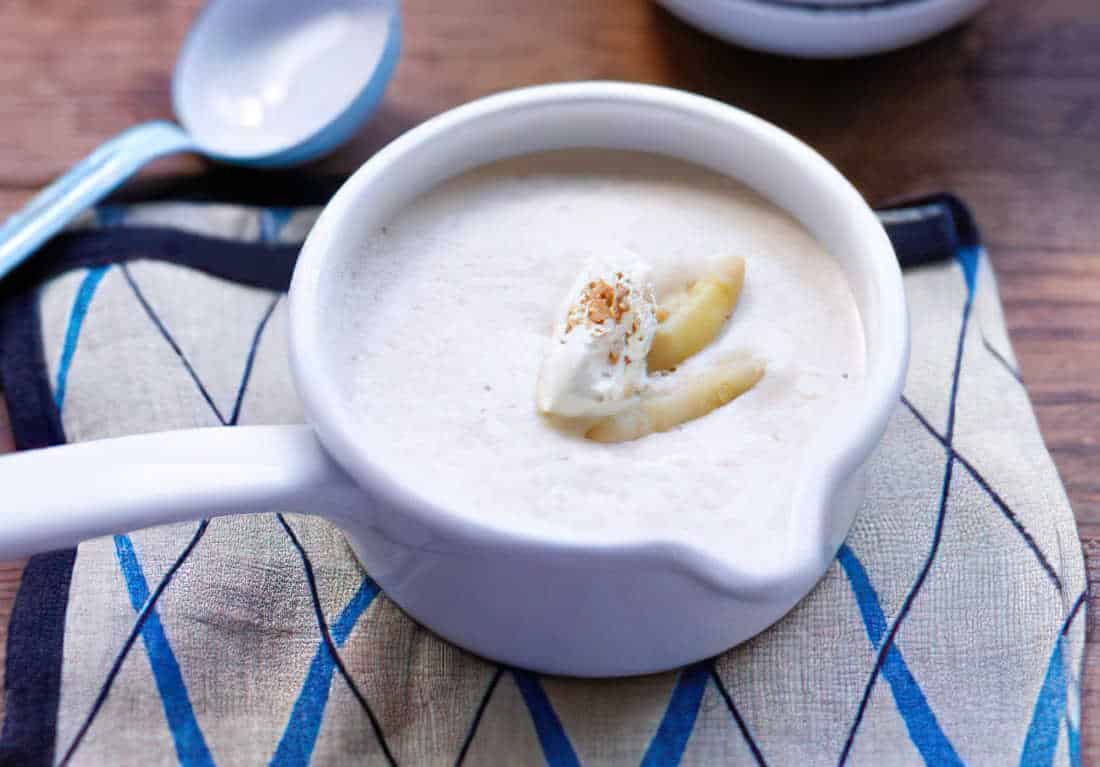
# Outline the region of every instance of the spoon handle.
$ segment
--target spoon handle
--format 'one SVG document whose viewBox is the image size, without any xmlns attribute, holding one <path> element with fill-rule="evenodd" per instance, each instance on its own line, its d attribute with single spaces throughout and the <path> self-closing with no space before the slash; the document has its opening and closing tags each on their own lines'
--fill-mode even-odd
<svg viewBox="0 0 1100 767">
<path fill-rule="evenodd" d="M 157 121 L 134 126 L 105 143 L 34 197 L 24 208 L 13 215 L 0 228 L 0 280 L 24 261 L 32 252 L 86 209 L 107 195 L 148 162 L 165 155 L 195 149 L 194 142 L 182 128 L 170 122 Z"/>
<path fill-rule="evenodd" d="M 248 426 L 193 429 L 109 439 L 16 453 L 0 458 L 0 561 L 70 546 L 93 537 L 136 530 L 150 526 L 230 514 L 283 510 L 319 513 L 337 521 L 354 519 L 365 503 L 364 496 L 347 474 L 325 453 L 310 426 Z"/>
</svg>

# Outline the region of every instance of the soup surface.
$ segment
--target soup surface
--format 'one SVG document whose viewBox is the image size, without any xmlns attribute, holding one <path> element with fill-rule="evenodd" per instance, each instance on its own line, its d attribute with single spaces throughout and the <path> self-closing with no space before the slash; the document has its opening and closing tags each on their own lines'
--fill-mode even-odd
<svg viewBox="0 0 1100 767">
<path fill-rule="evenodd" d="M 794 490 L 808 437 L 832 414 L 858 399 L 864 376 L 864 334 L 853 296 L 840 268 L 798 222 L 744 186 L 699 167 L 644 154 L 599 151 L 543 153 L 488 165 L 450 180 L 414 201 L 370 237 L 343 282 L 337 310 L 353 395 L 355 413 L 377 466 L 430 502 L 497 527 L 576 540 L 631 541 L 656 539 L 726 546 L 742 560 L 775 552 L 774 537 L 788 534 Z M 767 363 L 766 375 L 751 391 L 696 421 L 628 443 L 600 444 L 537 413 L 535 393 L 539 370 L 565 295 L 587 261 L 600 255 L 627 251 L 651 265 L 657 291 L 703 270 L 716 256 L 741 255 L 748 266 L 739 305 L 715 342 L 680 366 L 674 375 L 690 375 L 731 357 L 751 354 Z"/>
</svg>

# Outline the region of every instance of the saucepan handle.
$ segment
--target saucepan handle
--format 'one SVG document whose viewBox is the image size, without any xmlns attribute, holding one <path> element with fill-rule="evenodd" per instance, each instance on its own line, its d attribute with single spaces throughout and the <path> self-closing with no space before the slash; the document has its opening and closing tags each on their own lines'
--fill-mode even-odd
<svg viewBox="0 0 1100 767">
<path fill-rule="evenodd" d="M 319 513 L 351 507 L 362 497 L 351 479 L 327 455 L 309 426 L 256 426 L 184 430 L 73 444 L 0 457 L 0 561 L 70 546 L 89 538 L 162 524 L 228 514 L 283 510 Z"/>
</svg>

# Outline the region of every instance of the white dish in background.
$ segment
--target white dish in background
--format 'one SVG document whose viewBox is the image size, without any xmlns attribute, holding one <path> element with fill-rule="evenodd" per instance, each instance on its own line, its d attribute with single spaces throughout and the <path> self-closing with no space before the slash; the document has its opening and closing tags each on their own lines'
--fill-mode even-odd
<svg viewBox="0 0 1100 767">
<path fill-rule="evenodd" d="M 656 0 L 659 4 L 686 22 L 727 42 L 760 51 L 806 58 L 842 58 L 862 56 L 898 49 L 927 39 L 957 24 L 977 12 L 988 0 Z"/>
</svg>

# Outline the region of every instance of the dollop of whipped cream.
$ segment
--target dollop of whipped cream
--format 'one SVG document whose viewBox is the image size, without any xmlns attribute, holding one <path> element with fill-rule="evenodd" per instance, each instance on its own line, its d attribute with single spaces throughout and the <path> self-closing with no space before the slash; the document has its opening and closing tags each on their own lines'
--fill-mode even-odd
<svg viewBox="0 0 1100 767">
<path fill-rule="evenodd" d="M 543 413 L 569 417 L 600 417 L 614 414 L 629 406 L 633 398 L 647 387 L 646 361 L 657 325 L 655 296 L 649 267 L 634 256 L 615 264 L 595 260 L 586 266 L 570 290 L 541 367 L 536 393 L 537 407 Z"/>
</svg>

